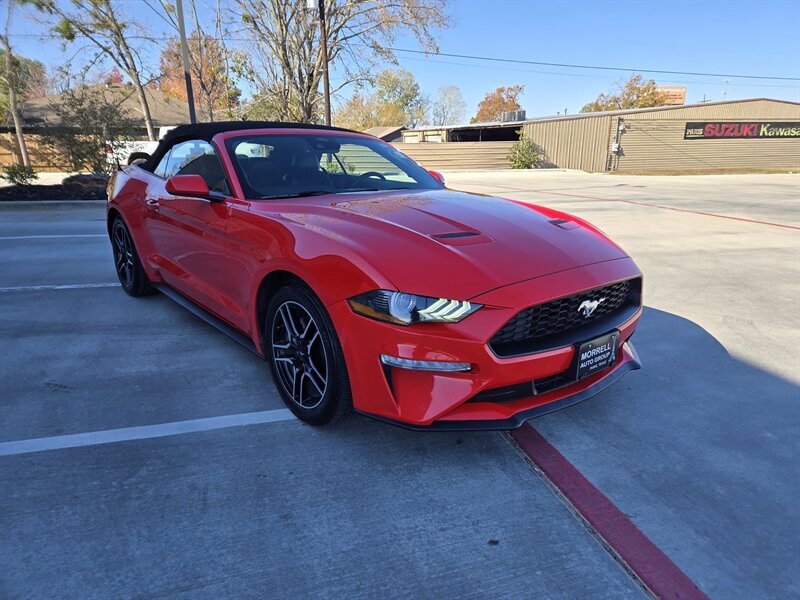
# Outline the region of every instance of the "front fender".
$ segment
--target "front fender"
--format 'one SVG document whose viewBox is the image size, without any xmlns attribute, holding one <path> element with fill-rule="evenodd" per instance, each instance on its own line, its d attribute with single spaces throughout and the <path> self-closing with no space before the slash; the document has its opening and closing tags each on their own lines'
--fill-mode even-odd
<svg viewBox="0 0 800 600">
<path fill-rule="evenodd" d="M 372 262 L 347 244 L 319 229 L 313 229 L 281 219 L 283 227 L 274 229 L 274 243 L 261 246 L 257 256 L 250 255 L 258 265 L 252 270 L 248 300 L 251 337 L 260 349 L 260 319 L 265 308 L 263 297 L 259 302 L 262 286 L 269 285 L 270 277 L 279 274 L 294 276 L 304 282 L 317 296 L 326 308 L 362 292 L 376 289 L 396 289 L 393 283 L 378 270 Z"/>
</svg>

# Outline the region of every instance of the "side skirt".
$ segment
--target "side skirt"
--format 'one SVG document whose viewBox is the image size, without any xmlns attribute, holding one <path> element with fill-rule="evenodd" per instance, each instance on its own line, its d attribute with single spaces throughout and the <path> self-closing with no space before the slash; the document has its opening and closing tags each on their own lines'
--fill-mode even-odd
<svg viewBox="0 0 800 600">
<path fill-rule="evenodd" d="M 232 327 L 177 291 L 163 283 L 150 284 L 160 292 L 174 301 L 185 309 L 226 335 L 259 357 L 263 358 L 262 354 L 258 351 L 255 345 L 250 338 Z"/>
</svg>

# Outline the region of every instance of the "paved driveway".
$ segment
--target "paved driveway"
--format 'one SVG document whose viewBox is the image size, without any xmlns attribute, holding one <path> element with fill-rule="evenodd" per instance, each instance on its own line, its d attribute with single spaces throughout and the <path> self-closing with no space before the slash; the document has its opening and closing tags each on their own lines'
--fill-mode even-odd
<svg viewBox="0 0 800 600">
<path fill-rule="evenodd" d="M 130 299 L 116 286 L 101 207 L 48 210 L 0 210 L 0 443 L 37 439 L 38 451 L 0 455 L 0 596 L 12 598 L 207 597 L 644 598 L 641 589 L 499 433 L 425 434 L 408 432 L 354 416 L 341 426 L 316 429 L 287 418 L 264 363 L 162 296 Z M 450 186 L 538 202 L 591 219 L 633 254 L 645 273 L 646 314 L 635 341 L 646 367 L 589 402 L 535 421 L 536 428 L 710 596 L 722 598 L 790 597 L 798 594 L 798 407 L 800 312 L 799 231 L 779 225 L 798 225 L 800 181 L 792 175 L 638 179 L 559 172 L 508 173 L 446 173 Z M 46 450 L 46 441 L 72 434 L 123 430 L 122 441 Z M 161 425 L 138 440 L 132 432 Z M 245 426 L 218 420 L 231 415 Z"/>
</svg>

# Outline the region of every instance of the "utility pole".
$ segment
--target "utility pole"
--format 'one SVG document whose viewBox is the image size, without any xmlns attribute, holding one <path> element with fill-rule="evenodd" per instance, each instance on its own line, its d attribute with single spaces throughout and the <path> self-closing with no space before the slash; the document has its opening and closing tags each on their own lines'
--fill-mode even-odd
<svg viewBox="0 0 800 600">
<path fill-rule="evenodd" d="M 323 66 L 323 91 L 325 106 L 325 124 L 331 126 L 330 86 L 329 81 L 327 35 L 327 27 L 324 0 L 306 0 L 306 9 L 310 11 L 317 10 L 319 15 L 320 25 L 320 36 Z"/>
<path fill-rule="evenodd" d="M 182 51 L 182 57 L 189 109 L 190 123 L 196 124 L 196 117 L 190 71 L 189 54 L 185 28 L 184 16 L 182 0 L 175 0 L 177 17 L 181 47 Z"/>
<path fill-rule="evenodd" d="M 324 0 L 319 0 L 320 32 L 323 63 L 324 96 L 325 108 L 325 124 L 329 127 L 331 124 L 330 88 L 329 79 L 328 57 L 327 40 L 327 30 Z"/>
<path fill-rule="evenodd" d="M 725 79 L 724 81 L 725 87 L 724 85 L 723 97 L 723 101 L 726 101 L 726 99 L 728 91 L 728 86 L 730 82 L 730 79 Z"/>
</svg>

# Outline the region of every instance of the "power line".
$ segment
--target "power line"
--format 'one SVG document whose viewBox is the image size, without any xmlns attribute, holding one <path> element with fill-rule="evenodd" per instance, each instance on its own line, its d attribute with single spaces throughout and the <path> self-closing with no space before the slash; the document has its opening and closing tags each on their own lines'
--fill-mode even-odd
<svg viewBox="0 0 800 600">
<path fill-rule="evenodd" d="M 724 73 L 695 72 L 636 68 L 627 68 L 606 66 L 560 63 L 491 57 L 440 52 L 434 53 L 418 50 L 400 48 L 386 47 L 387 51 L 438 56 L 474 60 L 543 66 L 597 70 L 632 72 L 640 72 L 679 75 L 722 77 L 727 77 L 745 79 L 800 81 L 800 77 L 771 76 Z M 352 44 L 368 47 L 368 45 Z"/>
<path fill-rule="evenodd" d="M 795 81 L 800 82 L 800 77 L 749 75 L 729 73 L 698 72 L 655 69 L 632 68 L 596 65 L 572 64 L 484 56 L 439 52 L 432 52 L 404 48 L 386 47 L 384 49 L 394 52 L 422 55 L 429 57 L 447 57 L 463 59 L 526 65 L 595 70 L 626 72 L 637 72 L 692 76 L 725 77 L 745 79 Z M 52 35 L 38 34 L 11 33 L 11 37 L 26 37 L 44 39 L 52 38 Z M 127 36 L 131 39 L 152 40 L 168 40 L 173 38 L 166 36 L 134 36 Z M 223 38 L 213 38 L 219 41 L 244 42 L 253 40 L 249 38 L 228 36 Z M 352 43 L 351 45 L 368 48 L 372 47 L 367 44 Z"/>
<path fill-rule="evenodd" d="M 537 70 L 510 66 L 506 67 L 487 64 L 479 64 L 446 60 L 438 60 L 434 57 L 439 55 L 434 55 L 424 58 L 417 58 L 407 57 L 403 59 L 407 61 L 422 62 L 482 69 L 501 69 L 514 72 L 553 76 L 576 77 L 580 78 L 605 80 L 608 76 L 599 74 L 581 74 L 573 72 L 569 72 L 546 70 Z M 682 85 L 686 84 L 699 85 L 718 85 L 719 81 L 707 80 L 675 79 L 665 81 L 659 80 L 659 85 Z M 773 88 L 797 90 L 800 84 L 775 85 L 760 83 L 742 83 L 743 86 L 751 88 Z"/>
</svg>

